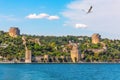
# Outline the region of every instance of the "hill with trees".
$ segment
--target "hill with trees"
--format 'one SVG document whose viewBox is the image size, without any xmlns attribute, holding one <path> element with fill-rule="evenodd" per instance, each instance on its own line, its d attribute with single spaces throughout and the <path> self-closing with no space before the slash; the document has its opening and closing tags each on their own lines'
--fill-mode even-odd
<svg viewBox="0 0 120 80">
<path fill-rule="evenodd" d="M 13 37 L 9 36 L 8 32 L 0 31 L 0 51 L 1 61 L 6 60 L 11 60 L 16 59 L 20 61 L 24 60 L 25 58 L 25 47 L 22 39 L 24 35 L 24 38 L 26 38 L 26 46 L 32 51 L 32 55 L 33 57 L 47 55 L 60 57 L 61 56 L 70 56 L 70 52 L 71 48 L 69 45 L 71 43 L 76 43 L 78 46 L 78 48 L 80 51 L 81 58 L 80 59 L 81 62 L 118 62 L 120 58 L 120 40 L 112 40 L 105 38 L 106 39 L 101 39 L 99 43 L 95 44 L 92 43 L 92 38 L 87 36 L 70 36 L 72 35 L 64 36 L 41 36 L 31 35 L 23 34 L 16 37 Z"/>
</svg>

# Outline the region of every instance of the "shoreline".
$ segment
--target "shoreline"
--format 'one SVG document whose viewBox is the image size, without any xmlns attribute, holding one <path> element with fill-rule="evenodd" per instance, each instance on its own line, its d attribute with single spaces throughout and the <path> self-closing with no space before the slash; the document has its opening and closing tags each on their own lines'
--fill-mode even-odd
<svg viewBox="0 0 120 80">
<path fill-rule="evenodd" d="M 33 62 L 29 63 L 21 62 L 0 62 L 0 64 L 120 64 L 120 62 L 75 62 L 77 63 L 71 62 Z"/>
</svg>

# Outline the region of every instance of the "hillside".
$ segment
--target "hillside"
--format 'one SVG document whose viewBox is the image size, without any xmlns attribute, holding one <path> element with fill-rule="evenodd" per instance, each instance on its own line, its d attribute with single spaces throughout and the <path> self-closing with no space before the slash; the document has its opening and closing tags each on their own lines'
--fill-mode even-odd
<svg viewBox="0 0 120 80">
<path fill-rule="evenodd" d="M 92 39 L 91 37 L 83 36 L 69 36 L 71 35 L 65 36 L 58 36 L 60 37 L 54 36 L 44 36 L 26 35 L 20 35 L 16 37 L 12 37 L 6 32 L 0 31 L 0 52 L 1 60 L 11 60 L 16 59 L 20 61 L 24 60 L 25 58 L 25 48 L 23 38 L 26 39 L 26 45 L 28 49 L 32 51 L 32 57 L 42 56 L 45 55 L 61 57 L 62 56 L 70 56 L 70 52 L 71 48 L 69 45 L 71 43 L 76 43 L 78 46 L 79 51 L 80 49 L 80 54 L 81 56 L 80 61 L 85 62 L 114 62 L 119 61 L 120 57 L 120 40 L 114 40 L 104 39 L 100 39 L 100 42 L 96 44 L 94 44 L 92 43 Z"/>
</svg>

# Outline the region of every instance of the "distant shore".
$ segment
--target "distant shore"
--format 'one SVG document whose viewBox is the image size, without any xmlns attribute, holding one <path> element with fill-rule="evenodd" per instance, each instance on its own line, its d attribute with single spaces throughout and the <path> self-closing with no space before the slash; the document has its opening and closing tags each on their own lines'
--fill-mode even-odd
<svg viewBox="0 0 120 80">
<path fill-rule="evenodd" d="M 0 62 L 0 64 L 89 64 L 87 63 L 92 64 L 102 64 L 106 63 L 104 64 L 115 63 L 120 63 L 120 62 L 75 62 L 77 63 L 71 62 L 33 62 L 29 63 L 21 62 Z"/>
</svg>

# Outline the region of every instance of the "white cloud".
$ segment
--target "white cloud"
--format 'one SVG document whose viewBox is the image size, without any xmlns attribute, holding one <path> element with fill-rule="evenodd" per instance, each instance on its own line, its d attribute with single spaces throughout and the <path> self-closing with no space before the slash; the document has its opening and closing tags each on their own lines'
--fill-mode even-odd
<svg viewBox="0 0 120 80">
<path fill-rule="evenodd" d="M 75 28 L 86 28 L 88 26 L 84 24 L 77 24 L 76 23 Z"/>
<path fill-rule="evenodd" d="M 58 20 L 59 18 L 59 16 L 49 16 L 48 19 L 51 20 Z"/>
<path fill-rule="evenodd" d="M 114 0 L 116 1 L 112 0 L 76 0 L 67 5 L 65 10 L 62 13 L 62 15 L 68 19 L 67 22 L 67 24 L 71 24 L 69 25 L 73 26 L 77 23 L 83 23 L 87 25 L 88 27 L 87 29 L 89 30 L 101 32 L 114 33 L 119 33 L 120 35 L 120 26 L 119 28 L 120 24 L 119 25 L 120 21 L 120 7 L 119 9 L 120 5 L 120 0 Z M 88 10 L 91 5 L 93 6 L 92 13 L 87 14 L 85 13 L 87 12 L 83 11 L 84 8 L 84 10 Z"/>
<path fill-rule="evenodd" d="M 38 15 L 34 13 L 35 14 L 31 14 L 26 17 L 29 19 L 40 19 L 47 18 L 49 15 L 45 13 L 38 14 Z"/>
<path fill-rule="evenodd" d="M 72 22 L 67 21 L 69 22 L 65 22 L 63 25 L 63 26 L 67 26 L 77 28 L 75 29 L 87 28 L 87 25 L 85 24 L 77 23 L 70 21 Z"/>
<path fill-rule="evenodd" d="M 43 19 L 54 20 L 58 20 L 59 18 L 59 16 L 53 16 L 55 15 L 52 16 L 48 14 L 44 13 L 38 14 L 38 15 L 34 13 L 35 14 L 31 14 L 27 16 L 26 17 L 26 18 L 31 19 Z"/>
</svg>

